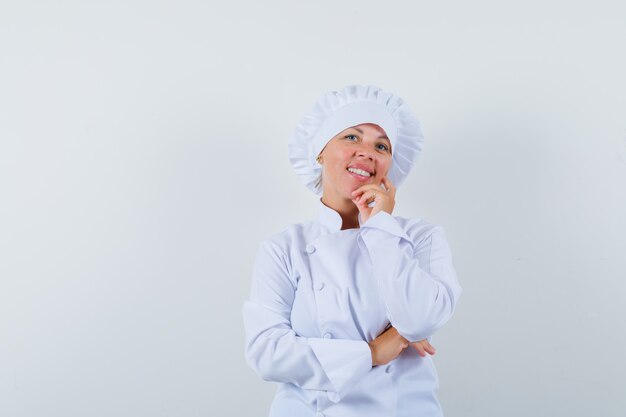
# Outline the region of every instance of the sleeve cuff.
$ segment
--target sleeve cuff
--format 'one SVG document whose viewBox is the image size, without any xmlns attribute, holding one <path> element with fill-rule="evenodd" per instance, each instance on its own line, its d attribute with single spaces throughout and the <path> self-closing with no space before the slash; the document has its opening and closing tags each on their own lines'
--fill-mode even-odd
<svg viewBox="0 0 626 417">
<path fill-rule="evenodd" d="M 338 401 L 359 381 L 372 369 L 372 360 L 370 346 L 364 341 L 337 339 L 309 338 L 308 341 L 315 355 L 320 362 L 324 371 L 335 389 L 337 395 L 329 396 L 334 402 Z"/>
<path fill-rule="evenodd" d="M 382 231 L 407 241 L 408 242 L 412 242 L 402 227 L 392 215 L 386 212 L 382 211 L 377 213 L 366 221 L 361 227 L 368 232 L 374 230 Z"/>
</svg>

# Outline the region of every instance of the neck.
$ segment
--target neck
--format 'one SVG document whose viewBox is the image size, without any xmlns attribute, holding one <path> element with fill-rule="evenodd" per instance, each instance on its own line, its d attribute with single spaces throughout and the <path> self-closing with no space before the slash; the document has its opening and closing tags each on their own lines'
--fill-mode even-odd
<svg viewBox="0 0 626 417">
<path fill-rule="evenodd" d="M 355 228 L 359 228 L 359 224 L 358 217 L 359 212 L 357 206 L 350 200 L 344 199 L 336 200 L 332 200 L 326 197 L 327 196 L 322 196 L 321 200 L 323 204 L 330 208 L 334 210 L 339 214 L 342 219 L 342 226 L 341 230 L 343 230 Z"/>
</svg>

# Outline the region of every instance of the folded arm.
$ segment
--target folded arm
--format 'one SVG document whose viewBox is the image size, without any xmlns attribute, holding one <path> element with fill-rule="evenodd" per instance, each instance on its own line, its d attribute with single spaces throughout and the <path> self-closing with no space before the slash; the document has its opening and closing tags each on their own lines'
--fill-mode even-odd
<svg viewBox="0 0 626 417">
<path fill-rule="evenodd" d="M 264 242 L 257 256 L 254 267 L 250 297 L 243 305 L 243 314 L 246 336 L 245 354 L 247 362 L 264 380 L 291 383 L 305 389 L 326 391 L 342 397 L 352 386 L 371 370 L 372 364 L 371 351 L 367 342 L 359 340 L 308 338 L 297 335 L 291 327 L 290 318 L 297 282 L 291 277 L 286 256 L 277 245 L 270 242 Z"/>
</svg>

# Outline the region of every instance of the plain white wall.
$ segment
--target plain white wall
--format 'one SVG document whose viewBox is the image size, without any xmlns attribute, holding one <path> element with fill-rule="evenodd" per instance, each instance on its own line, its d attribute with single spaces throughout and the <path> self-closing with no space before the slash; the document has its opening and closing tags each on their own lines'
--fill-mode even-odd
<svg viewBox="0 0 626 417">
<path fill-rule="evenodd" d="M 624 416 L 626 260 L 626 106 L 624 2 L 525 1 L 375 2 L 371 1 L 263 2 L 161 1 L 157 0 L 0 2 L 0 415 L 4 417 L 111 416 L 266 416 L 275 388 L 255 375 L 244 362 L 241 305 L 248 293 L 252 262 L 260 240 L 295 222 L 307 221 L 315 213 L 315 197 L 300 184 L 287 161 L 286 142 L 296 124 L 323 92 L 352 83 L 374 83 L 403 97 L 423 121 L 427 143 L 410 179 L 398 190 L 397 214 L 424 218 L 446 229 L 464 292 L 456 316 L 435 339 L 443 407 L 448 417 L 587 416 Z"/>
</svg>

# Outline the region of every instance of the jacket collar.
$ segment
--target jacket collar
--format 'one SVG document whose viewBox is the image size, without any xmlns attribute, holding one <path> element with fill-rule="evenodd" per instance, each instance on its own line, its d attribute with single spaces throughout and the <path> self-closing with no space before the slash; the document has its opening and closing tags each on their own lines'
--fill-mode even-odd
<svg viewBox="0 0 626 417">
<path fill-rule="evenodd" d="M 318 213 L 316 221 L 327 228 L 330 232 L 340 231 L 343 223 L 343 221 L 339 213 L 333 209 L 325 205 L 320 198 L 318 204 Z M 359 225 L 362 225 L 360 213 L 358 216 Z"/>
</svg>

